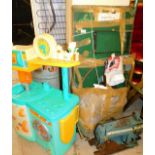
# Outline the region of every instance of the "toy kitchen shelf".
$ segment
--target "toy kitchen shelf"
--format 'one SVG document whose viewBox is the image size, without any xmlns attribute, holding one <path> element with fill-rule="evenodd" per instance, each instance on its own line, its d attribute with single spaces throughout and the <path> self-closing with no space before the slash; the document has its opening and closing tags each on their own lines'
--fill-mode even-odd
<svg viewBox="0 0 155 155">
<path fill-rule="evenodd" d="M 62 70 L 61 68 L 63 78 L 62 79 L 62 83 L 64 98 L 66 101 L 69 97 L 69 85 L 68 72 L 68 68 L 77 66 L 81 63 L 78 61 L 68 61 L 56 59 L 48 58 L 50 59 L 45 59 L 45 60 L 40 58 L 36 58 L 31 60 L 28 62 L 28 64 L 33 65 L 44 65 L 49 66 L 62 67 Z"/>
<path fill-rule="evenodd" d="M 35 65 L 44 65 L 51 66 L 62 67 L 66 67 L 67 68 L 76 66 L 80 64 L 80 62 L 78 61 L 67 61 L 63 60 L 55 59 L 50 58 L 45 60 L 40 58 L 36 58 L 34 59 L 29 61 L 28 64 Z"/>
</svg>

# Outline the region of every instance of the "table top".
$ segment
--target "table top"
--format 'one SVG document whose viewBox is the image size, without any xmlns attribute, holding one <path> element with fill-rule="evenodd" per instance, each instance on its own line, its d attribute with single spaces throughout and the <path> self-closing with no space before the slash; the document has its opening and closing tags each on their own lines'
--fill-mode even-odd
<svg viewBox="0 0 155 155">
<path fill-rule="evenodd" d="M 35 65 L 44 65 L 51 66 L 64 67 L 68 67 L 66 68 L 77 66 L 81 63 L 78 61 L 68 61 L 57 59 L 51 59 L 53 58 L 46 59 L 36 58 L 34 59 L 33 59 L 29 61 L 28 60 L 28 64 Z"/>
</svg>

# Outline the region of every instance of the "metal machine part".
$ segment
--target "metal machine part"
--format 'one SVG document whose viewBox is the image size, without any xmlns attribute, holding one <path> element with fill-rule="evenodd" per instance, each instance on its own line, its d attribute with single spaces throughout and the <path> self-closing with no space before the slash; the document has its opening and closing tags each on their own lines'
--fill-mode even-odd
<svg viewBox="0 0 155 155">
<path fill-rule="evenodd" d="M 103 124 L 99 124 L 96 128 L 95 133 L 96 139 L 99 145 L 103 144 L 108 141 L 113 141 L 117 143 L 118 144 L 124 144 L 128 146 L 128 147 L 132 147 L 132 146 L 136 145 L 136 143 L 138 139 L 143 127 L 142 120 L 138 114 L 135 114 L 109 122 Z"/>
</svg>

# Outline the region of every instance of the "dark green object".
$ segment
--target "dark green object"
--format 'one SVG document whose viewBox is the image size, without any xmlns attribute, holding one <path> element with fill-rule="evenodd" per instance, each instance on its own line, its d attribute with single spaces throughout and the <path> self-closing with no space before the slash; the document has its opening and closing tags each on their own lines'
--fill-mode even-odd
<svg viewBox="0 0 155 155">
<path fill-rule="evenodd" d="M 96 58 L 105 59 L 111 55 L 113 52 L 117 55 L 121 55 L 120 39 L 119 24 L 118 26 L 108 27 L 90 28 L 83 28 L 87 31 L 85 32 L 87 33 L 81 34 L 78 30 L 74 29 L 74 39 L 77 43 L 84 39 L 88 39 L 88 37 L 91 41 L 90 45 L 83 46 L 78 49 L 79 53 L 82 54 L 86 51 L 89 53 L 87 58 Z M 101 78 L 102 78 L 103 72 L 103 67 L 96 67 L 98 68 L 94 69 L 83 83 L 84 87 L 88 87 L 93 86 L 93 83 L 99 83 Z M 90 21 L 88 22 L 94 21 L 95 18 L 92 12 L 79 12 L 81 11 L 75 9 L 73 12 L 73 25 L 76 25 L 76 23 L 80 23 L 82 21 Z M 132 37 L 133 23 L 131 24 L 125 25 L 125 37 L 124 52 L 123 50 L 124 55 L 129 54 L 130 52 L 131 41 Z M 129 11 L 125 13 L 125 18 L 127 19 L 134 18 L 134 16 L 136 11 L 138 0 L 136 0 L 135 3 L 134 7 Z M 88 69 L 80 69 L 80 72 L 83 76 L 87 71 Z"/>
</svg>

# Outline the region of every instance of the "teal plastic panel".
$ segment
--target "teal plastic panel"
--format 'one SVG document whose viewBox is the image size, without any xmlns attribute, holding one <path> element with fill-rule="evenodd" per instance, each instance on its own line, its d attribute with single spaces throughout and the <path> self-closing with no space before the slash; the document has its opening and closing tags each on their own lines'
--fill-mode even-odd
<svg viewBox="0 0 155 155">
<path fill-rule="evenodd" d="M 26 91 L 24 86 L 20 84 L 15 84 L 17 85 L 13 86 L 12 91 L 12 102 L 20 104 L 25 104 L 29 102 L 32 103 L 33 101 L 40 100 L 50 92 L 46 91 L 46 87 L 45 89 L 43 89 L 43 85 L 40 83 L 32 82 L 29 86 L 29 91 Z"/>
<path fill-rule="evenodd" d="M 74 133 L 72 138 L 67 144 L 62 142 L 60 136 L 60 120 L 68 116 L 70 113 L 78 103 L 79 101 L 79 97 L 75 95 L 70 93 L 67 100 L 68 101 L 64 100 L 64 96 L 62 91 L 52 87 L 46 83 L 43 84 L 35 82 L 31 82 L 33 83 L 29 86 L 29 91 L 26 91 L 23 86 L 24 85 L 18 84 L 14 86 L 13 87 L 13 93 L 12 97 L 13 102 L 20 106 L 21 105 L 25 105 L 28 107 L 30 115 L 30 121 L 33 132 L 33 138 L 34 136 L 36 142 L 41 145 L 44 149 L 48 150 L 49 149 L 50 150 L 52 155 L 64 155 L 72 145 L 74 142 L 76 138 L 76 124 L 74 127 Z M 39 132 L 37 131 L 33 125 L 34 120 L 38 120 L 47 130 L 51 137 L 49 141 L 44 140 L 40 135 L 39 137 Z M 32 140 L 27 137 L 21 135 L 19 135 L 28 140 Z M 39 129 L 41 129 L 42 130 L 40 125 Z M 48 124 L 51 123 L 50 125 Z"/>
<path fill-rule="evenodd" d="M 13 102 L 17 104 L 24 104 L 29 105 L 27 106 L 36 110 L 36 112 L 37 112 L 46 118 L 49 119 L 49 118 L 53 120 L 60 118 L 73 108 L 78 102 L 79 101 L 79 97 L 73 94 L 69 94 L 68 100 L 66 101 L 65 102 L 64 97 L 62 91 L 57 89 L 50 86 L 49 87 L 47 91 L 47 86 L 40 83 L 33 82 L 30 86 L 30 90 L 28 91 L 25 90 L 25 91 L 17 95 L 18 94 L 14 95 L 13 93 Z M 13 90 L 17 87 L 17 85 L 13 87 Z M 12 92 L 16 93 L 15 92 L 15 91 Z"/>
</svg>

